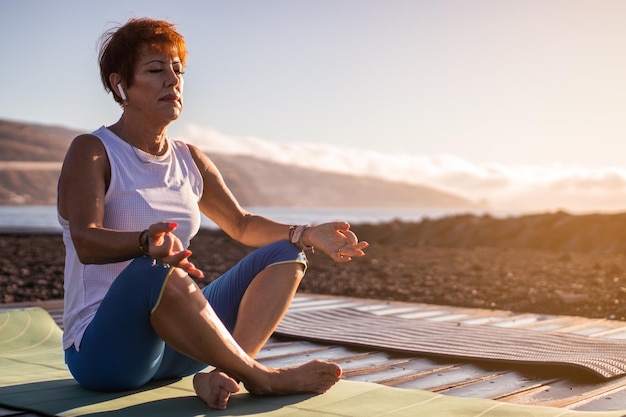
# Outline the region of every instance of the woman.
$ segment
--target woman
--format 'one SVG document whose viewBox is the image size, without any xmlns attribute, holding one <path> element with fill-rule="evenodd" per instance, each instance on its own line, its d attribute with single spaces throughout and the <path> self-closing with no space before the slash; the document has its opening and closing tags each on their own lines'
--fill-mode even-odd
<svg viewBox="0 0 626 417">
<path fill-rule="evenodd" d="M 367 243 L 358 241 L 346 222 L 330 223 L 312 227 L 283 225 L 243 210 L 228 189 L 215 165 L 197 147 L 166 138 L 166 127 L 180 116 L 183 106 L 183 73 L 186 57 L 185 41 L 169 22 L 135 18 L 119 28 L 104 35 L 100 53 L 101 78 L 105 88 L 124 109 L 118 122 L 74 139 L 66 156 L 59 181 L 58 212 L 66 247 L 64 335 L 65 360 L 77 382 L 94 390 L 123 390 L 136 388 L 154 379 L 177 378 L 195 373 L 193 384 L 197 394 L 212 408 L 224 409 L 231 394 L 239 390 L 238 381 L 242 381 L 250 393 L 263 394 L 323 393 L 339 379 L 342 371 L 337 364 L 316 360 L 297 367 L 272 369 L 253 360 L 286 312 L 306 269 L 306 259 L 301 249 L 314 246 L 340 263 L 362 255 Z M 202 291 L 189 276 L 204 276 L 190 260 L 189 242 L 198 230 L 202 212 L 236 240 L 257 249 Z M 209 364 L 216 368 L 210 372 L 201 372 Z"/>
</svg>

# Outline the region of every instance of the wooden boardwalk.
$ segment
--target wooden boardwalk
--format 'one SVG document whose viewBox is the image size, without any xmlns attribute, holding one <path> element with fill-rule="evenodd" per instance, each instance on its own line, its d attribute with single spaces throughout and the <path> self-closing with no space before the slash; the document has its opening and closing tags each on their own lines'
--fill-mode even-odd
<svg viewBox="0 0 626 417">
<path fill-rule="evenodd" d="M 409 389 L 422 389 L 454 396 L 484 398 L 520 404 L 546 405 L 563 408 L 589 411 L 626 410 L 626 376 L 609 379 L 601 379 L 589 373 L 570 368 L 538 366 L 518 364 L 458 360 L 447 358 L 393 353 L 375 349 L 351 347 L 328 343 L 318 343 L 292 338 L 273 336 L 256 358 L 268 366 L 287 366 L 305 362 L 313 358 L 335 361 L 343 367 L 343 379 L 370 382 Z M 561 332 L 595 337 L 621 340 L 626 338 L 626 322 L 565 316 L 544 315 L 494 310 L 472 309 L 444 306 L 305 294 L 298 293 L 290 311 L 317 310 L 344 307 L 353 307 L 383 316 L 394 316 L 408 319 L 528 329 L 539 331 Z M 35 303 L 0 304 L 0 309 L 38 305 L 49 312 L 61 326 L 63 304 L 61 300 Z"/>
</svg>

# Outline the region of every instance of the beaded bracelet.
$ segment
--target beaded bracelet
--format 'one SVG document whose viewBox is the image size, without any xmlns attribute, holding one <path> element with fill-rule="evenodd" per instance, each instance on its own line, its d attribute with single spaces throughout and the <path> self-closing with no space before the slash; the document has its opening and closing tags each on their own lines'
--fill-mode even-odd
<svg viewBox="0 0 626 417">
<path fill-rule="evenodd" d="M 302 250 L 310 249 L 314 250 L 312 246 L 309 247 L 302 243 L 302 237 L 305 230 L 311 226 L 307 225 L 295 225 L 290 227 L 289 232 L 289 241 L 296 246 Z"/>
<path fill-rule="evenodd" d="M 145 256 L 150 256 L 149 247 L 149 231 L 146 229 L 141 232 L 139 236 L 139 247 Z"/>
</svg>

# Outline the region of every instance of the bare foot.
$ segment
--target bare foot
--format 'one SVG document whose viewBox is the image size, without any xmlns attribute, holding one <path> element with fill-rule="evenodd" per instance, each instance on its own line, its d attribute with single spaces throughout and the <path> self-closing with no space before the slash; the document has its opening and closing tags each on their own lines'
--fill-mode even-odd
<svg viewBox="0 0 626 417">
<path fill-rule="evenodd" d="M 231 394 L 239 391 L 240 387 L 236 381 L 224 373 L 216 370 L 214 370 L 208 373 L 204 372 L 197 373 L 193 379 L 193 386 L 196 393 L 210 408 L 221 410 L 225 409 Z"/>
<path fill-rule="evenodd" d="M 245 382 L 245 385 L 249 392 L 258 395 L 287 395 L 305 393 L 309 393 L 320 394 L 325 392 L 339 380 L 342 372 L 341 367 L 337 364 L 320 360 L 314 360 L 302 365 L 289 368 L 269 369 L 266 382 L 262 384 L 251 382 Z"/>
</svg>

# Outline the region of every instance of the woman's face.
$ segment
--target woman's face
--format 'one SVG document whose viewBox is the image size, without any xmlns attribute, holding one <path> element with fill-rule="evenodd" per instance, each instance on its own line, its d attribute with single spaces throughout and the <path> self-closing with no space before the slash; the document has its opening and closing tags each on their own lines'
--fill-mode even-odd
<svg viewBox="0 0 626 417">
<path fill-rule="evenodd" d="M 135 70 L 133 84 L 127 88 L 128 105 L 127 110 L 139 110 L 151 117 L 155 117 L 168 122 L 175 120 L 179 117 L 183 107 L 183 66 L 177 54 L 173 51 L 169 54 L 164 54 L 145 46 L 141 52 Z"/>
</svg>

